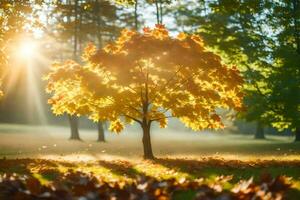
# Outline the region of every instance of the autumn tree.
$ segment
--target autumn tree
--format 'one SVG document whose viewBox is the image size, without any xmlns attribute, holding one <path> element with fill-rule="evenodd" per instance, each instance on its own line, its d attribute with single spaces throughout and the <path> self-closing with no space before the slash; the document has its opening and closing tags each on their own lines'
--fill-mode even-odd
<svg viewBox="0 0 300 200">
<path fill-rule="evenodd" d="M 61 114 L 66 113 L 80 115 L 86 115 L 95 120 L 110 120 L 110 130 L 118 133 L 122 131 L 126 123 L 138 123 L 143 131 L 143 139 L 144 159 L 154 159 L 151 145 L 150 130 L 153 122 L 159 123 L 161 128 L 166 128 L 169 118 L 177 118 L 183 123 L 194 130 L 199 130 L 208 128 L 215 129 L 223 128 L 223 122 L 215 109 L 219 108 L 240 110 L 241 106 L 242 94 L 240 90 L 243 82 L 238 70 L 234 67 L 231 68 L 223 64 L 220 58 L 206 49 L 201 38 L 195 35 L 180 34 L 175 38 L 170 37 L 168 31 L 161 25 L 157 25 L 154 29 L 144 28 L 143 33 L 128 30 L 124 30 L 116 42 L 108 45 L 97 51 L 94 45 L 89 45 L 83 55 L 86 63 L 83 67 L 74 61 L 67 61 L 61 64 L 56 64 L 46 78 L 48 82 L 47 91 L 55 95 L 49 100 L 55 114 Z"/>
<path fill-rule="evenodd" d="M 81 42 L 84 40 L 82 32 L 85 29 L 81 29 L 83 25 L 82 21 L 82 17 L 81 0 L 68 0 L 66 1 L 61 1 L 47 2 L 48 6 L 52 6 L 51 13 L 49 13 L 52 18 L 54 22 L 54 27 L 53 27 L 55 31 L 52 31 L 48 34 L 57 40 L 56 41 L 60 44 L 59 50 L 62 52 L 58 55 L 61 60 L 63 60 L 65 56 L 72 56 L 72 59 L 79 61 L 79 54 L 81 46 Z M 78 118 L 75 116 L 67 115 L 68 120 L 70 125 L 71 134 L 70 135 L 70 140 L 80 140 L 79 132 L 78 127 Z M 68 46 L 64 45 L 66 41 L 68 41 Z"/>
</svg>

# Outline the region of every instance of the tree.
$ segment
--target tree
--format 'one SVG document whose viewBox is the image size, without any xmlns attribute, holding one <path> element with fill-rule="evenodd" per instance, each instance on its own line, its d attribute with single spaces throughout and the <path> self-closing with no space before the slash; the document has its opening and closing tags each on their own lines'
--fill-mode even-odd
<svg viewBox="0 0 300 200">
<path fill-rule="evenodd" d="M 59 1 L 55 2 L 52 12 L 52 17 L 55 21 L 55 29 L 57 30 L 54 36 L 60 44 L 68 44 L 65 49 L 60 49 L 66 55 L 60 57 L 61 61 L 65 57 L 69 57 L 72 53 L 72 59 L 80 63 L 81 62 L 80 55 L 85 44 L 91 40 L 96 41 L 99 48 L 100 48 L 109 40 L 115 37 L 115 36 L 120 30 L 116 24 L 117 18 L 117 7 L 113 5 L 108 1 L 104 0 L 89 0 L 85 1 L 79 0 L 70 0 L 66 1 Z M 68 116 L 71 128 L 71 134 L 70 139 L 79 140 L 78 121 L 77 117 L 73 116 Z M 102 122 L 98 122 L 98 134 L 103 133 Z M 65 42 L 69 40 L 69 44 Z M 104 138 L 104 134 L 103 136 L 99 138 Z M 68 45 L 72 43 L 72 46 Z"/>
<path fill-rule="evenodd" d="M 113 1 L 117 3 L 118 4 L 124 6 L 122 7 L 127 6 L 133 6 L 134 8 L 134 29 L 137 30 L 138 30 L 139 26 L 139 17 L 138 13 L 139 1 L 137 0 L 115 0 Z M 126 21 L 128 20 L 124 20 L 122 21 Z"/>
<path fill-rule="evenodd" d="M 71 46 L 67 48 L 72 55 L 73 59 L 79 61 L 79 54 L 81 46 L 81 41 L 83 40 L 81 32 L 82 28 L 82 23 L 81 0 L 68 0 L 66 1 L 58 1 L 53 3 L 55 9 L 53 9 L 51 14 L 58 23 L 56 35 L 57 41 L 61 40 L 61 42 L 66 41 L 70 41 Z M 74 140 L 80 140 L 79 132 L 78 127 L 78 118 L 72 115 L 68 115 L 67 117 L 69 121 L 71 133 L 69 139 Z M 63 55 L 61 53 L 60 57 L 63 59 Z"/>
<path fill-rule="evenodd" d="M 264 1 L 256 0 L 250 1 L 246 1 L 236 0 L 235 3 L 224 1 L 215 1 L 208 4 L 205 0 L 202 8 L 208 5 L 211 11 L 203 18 L 203 12 L 195 9 L 188 23 L 195 25 L 198 19 L 198 28 L 200 26 L 200 33 L 210 46 L 217 46 L 221 52 L 229 55 L 230 61 L 238 61 L 237 66 L 247 67 L 243 74 L 245 78 L 245 96 L 244 101 L 247 111 L 243 113 L 242 117 L 248 120 L 257 121 L 258 125 L 258 130 L 262 130 L 261 125 L 271 125 L 279 130 L 288 129 L 295 131 L 295 141 L 300 141 L 300 126 L 299 93 L 300 78 L 299 74 L 300 52 L 300 0 Z"/>
<path fill-rule="evenodd" d="M 269 1 L 267 5 L 269 9 L 268 21 L 274 33 L 274 40 L 272 44 L 272 52 L 271 59 L 273 60 L 274 72 L 269 79 L 268 85 L 271 89 L 271 94 L 269 98 L 270 105 L 272 106 L 270 110 L 265 113 L 265 117 L 271 119 L 272 125 L 280 130 L 287 129 L 291 129 L 296 133 L 295 141 L 300 141 L 300 61 L 300 0 L 286 0 L 284 1 Z"/>
<path fill-rule="evenodd" d="M 70 6 L 73 8 L 72 10 L 74 14 L 73 16 L 71 15 L 69 19 L 72 17 L 74 17 L 73 26 L 73 58 L 74 60 L 78 60 L 78 51 L 81 51 L 78 49 L 78 45 L 80 49 L 81 48 L 81 43 L 80 43 L 82 39 L 80 36 L 79 32 L 81 28 L 80 26 L 82 25 L 81 16 L 80 8 L 79 1 L 81 0 L 74 0 L 74 4 L 73 6 L 70 2 Z M 71 130 L 71 134 L 70 139 L 73 140 L 80 140 L 79 132 L 78 127 L 78 119 L 76 116 L 72 115 L 68 115 L 68 117 L 70 124 Z M 78 44 L 79 42 L 79 46 Z"/>
<path fill-rule="evenodd" d="M 173 1 L 171 0 L 148 0 L 146 1 L 150 4 L 155 4 L 156 12 L 156 16 L 157 24 L 163 24 L 163 4 L 169 4 Z"/>
<path fill-rule="evenodd" d="M 137 30 L 138 30 L 140 21 L 139 20 L 138 10 L 140 6 L 141 5 L 145 4 L 146 6 L 153 5 L 155 6 L 156 24 L 163 24 L 163 16 L 165 12 L 164 11 L 163 7 L 164 5 L 168 5 L 172 3 L 172 0 L 113 0 L 117 3 L 123 6 L 134 6 L 134 29 Z"/>
<path fill-rule="evenodd" d="M 91 31 L 90 34 L 97 38 L 98 44 L 98 48 L 102 48 L 104 44 L 103 44 L 107 39 L 105 41 L 105 38 L 110 38 L 115 35 L 118 29 L 118 27 L 114 24 L 116 23 L 110 23 L 117 20 L 117 18 L 116 11 L 117 11 L 116 7 L 111 4 L 110 2 L 101 0 L 93 0 L 84 5 L 85 6 L 87 7 L 86 11 L 87 11 L 88 18 L 94 19 L 93 20 L 92 26 L 96 27 L 96 31 Z M 97 125 L 98 133 L 98 137 L 97 141 L 100 142 L 105 142 L 105 135 L 103 125 L 103 121 L 98 121 Z M 135 13 L 136 18 L 135 23 L 136 28 L 137 26 L 137 13 Z M 88 27 L 88 28 L 92 28 L 93 27 Z"/>
<path fill-rule="evenodd" d="M 268 25 L 264 23 L 267 19 L 267 5 L 259 0 L 247 1 L 236 0 L 233 2 L 221 1 L 206 1 L 192 2 L 188 2 L 182 5 L 180 4 L 175 7 L 186 18 L 180 17 L 176 17 L 178 24 L 184 24 L 195 32 L 203 37 L 205 42 L 209 45 L 214 52 L 221 56 L 226 63 L 237 65 L 243 74 L 245 80 L 243 89 L 245 94 L 244 103 L 246 109 L 238 115 L 239 117 L 248 121 L 253 121 L 257 122 L 257 126 L 255 138 L 264 138 L 264 126 L 270 124 L 269 119 L 264 117 L 265 112 L 269 110 L 269 104 L 270 88 L 267 83 L 273 67 L 270 58 L 271 54 L 270 50 L 266 45 L 270 44 L 271 37 L 269 32 Z"/>
<path fill-rule="evenodd" d="M 157 25 L 154 29 L 144 28 L 143 35 L 135 31 L 124 30 L 116 42 L 106 46 L 97 52 L 95 46 L 91 45 L 87 47 L 83 56 L 87 63 L 82 67 L 74 61 L 67 61 L 54 67 L 47 77 L 48 82 L 47 91 L 55 94 L 49 101 L 55 114 L 69 113 L 71 114 L 86 115 L 97 121 L 102 120 L 110 121 L 110 130 L 118 133 L 122 131 L 125 123 L 138 123 L 143 131 L 143 137 L 144 159 L 154 159 L 151 143 L 150 132 L 152 122 L 158 122 L 161 128 L 166 128 L 168 118 L 176 117 L 187 126 L 195 130 L 210 128 L 214 129 L 223 128 L 222 121 L 215 108 L 236 109 L 241 109 L 242 94 L 240 90 L 243 82 L 238 70 L 222 64 L 219 57 L 205 49 L 203 42 L 198 36 L 194 35 L 189 36 L 183 33 L 179 34 L 176 39 L 169 36 L 168 31 L 161 25 Z"/>
<path fill-rule="evenodd" d="M 98 128 L 98 137 L 97 141 L 100 142 L 105 142 L 105 135 L 104 131 L 103 124 L 102 122 L 98 122 L 97 124 Z"/>
</svg>

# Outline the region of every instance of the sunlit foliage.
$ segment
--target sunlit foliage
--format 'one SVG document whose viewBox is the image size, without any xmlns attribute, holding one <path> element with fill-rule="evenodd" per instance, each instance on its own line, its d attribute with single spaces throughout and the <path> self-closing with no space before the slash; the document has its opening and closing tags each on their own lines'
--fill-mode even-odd
<svg viewBox="0 0 300 200">
<path fill-rule="evenodd" d="M 300 27 L 300 3 L 298 0 L 274 1 L 262 1 L 258 0 L 248 1 L 235 1 L 235 3 L 219 0 L 211 2 L 203 1 L 196 2 L 190 1 L 182 3 L 183 5 L 175 7 L 176 10 L 180 10 L 187 18 L 177 18 L 177 23 L 182 23 L 200 34 L 208 45 L 216 50 L 227 62 L 236 64 L 243 72 L 245 97 L 244 98 L 245 111 L 239 116 L 248 121 L 255 121 L 264 126 L 272 126 L 279 130 L 288 129 L 298 129 L 297 133 L 300 139 L 299 114 L 299 89 Z M 174 15 L 177 13 L 174 9 Z"/>
<path fill-rule="evenodd" d="M 86 48 L 83 58 L 87 63 L 84 67 L 72 61 L 53 65 L 52 70 L 46 78 L 48 82 L 47 91 L 54 94 L 49 101 L 55 114 L 68 113 L 74 115 L 87 115 L 96 121 L 101 120 L 111 120 L 110 130 L 120 132 L 124 127 L 124 123 L 136 122 L 142 125 L 149 126 L 155 121 L 163 128 L 167 126 L 167 119 L 171 117 L 179 118 L 185 125 L 195 130 L 210 128 L 218 129 L 223 127 L 220 117 L 216 112 L 216 108 L 227 108 L 240 109 L 242 96 L 240 89 L 242 82 L 238 70 L 222 65 L 219 57 L 206 50 L 201 39 L 194 35 L 179 34 L 176 39 L 170 37 L 167 30 L 162 25 L 158 25 L 153 29 L 145 28 L 142 34 L 134 31 L 124 30 L 118 40 L 99 51 L 91 44 Z"/>
<path fill-rule="evenodd" d="M 36 18 L 32 3 L 35 3 L 37 7 L 42 2 L 38 0 L 34 1 L 26 0 L 12 1 L 14 0 L 2 0 L 0 3 L 0 51 L 2 52 L 0 57 L 1 59 L 1 64 L 6 63 L 3 61 L 4 57 L 7 61 L 9 55 L 7 55 L 9 50 L 9 45 L 16 41 L 22 39 L 23 34 L 29 33 L 35 28 L 39 26 L 38 20 Z M 6 56 L 3 56 L 5 52 Z"/>
</svg>

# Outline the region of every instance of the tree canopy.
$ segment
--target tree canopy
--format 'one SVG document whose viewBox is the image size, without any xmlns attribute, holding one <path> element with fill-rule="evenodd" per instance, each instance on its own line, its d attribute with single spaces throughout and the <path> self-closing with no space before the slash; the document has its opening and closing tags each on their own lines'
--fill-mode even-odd
<svg viewBox="0 0 300 200">
<path fill-rule="evenodd" d="M 75 62 L 70 60 L 60 64 L 55 64 L 47 77 L 48 82 L 47 91 L 54 94 L 49 101 L 55 114 L 68 113 L 72 115 L 86 115 L 95 120 L 107 120 L 111 122 L 110 129 L 115 132 L 120 132 L 124 127 L 124 123 L 136 122 L 149 131 L 152 122 L 158 122 L 162 128 L 167 127 L 167 119 L 173 117 L 179 118 L 185 125 L 195 130 L 210 128 L 214 129 L 223 128 L 223 122 L 215 109 L 219 108 L 234 109 L 238 110 L 242 109 L 242 96 L 241 89 L 243 80 L 235 66 L 231 68 L 221 63 L 221 58 L 206 49 L 201 38 L 195 35 L 188 35 L 181 33 L 175 38 L 170 37 L 166 28 L 158 24 L 154 29 L 144 28 L 143 33 L 124 29 L 116 42 L 112 43 L 97 51 L 95 46 L 91 44 L 86 48 L 82 58 L 87 62 L 82 66 Z"/>
<path fill-rule="evenodd" d="M 298 126 L 299 110 L 297 107 L 299 103 L 297 99 L 299 80 L 298 76 L 299 60 L 299 44 L 300 4 L 298 0 L 276 1 L 262 1 L 258 0 L 248 1 L 236 1 L 230 2 L 218 0 L 214 1 L 183 2 L 173 8 L 179 10 L 186 18 L 177 18 L 177 23 L 185 25 L 185 29 L 190 30 L 202 36 L 204 40 L 211 49 L 223 58 L 225 62 L 237 65 L 243 74 L 244 80 L 245 78 L 243 89 L 245 93 L 244 104 L 246 108 L 244 112 L 240 113 L 240 118 L 250 121 L 255 121 L 263 125 L 269 126 L 273 126 L 280 130 L 291 128 L 294 129 Z"/>
</svg>

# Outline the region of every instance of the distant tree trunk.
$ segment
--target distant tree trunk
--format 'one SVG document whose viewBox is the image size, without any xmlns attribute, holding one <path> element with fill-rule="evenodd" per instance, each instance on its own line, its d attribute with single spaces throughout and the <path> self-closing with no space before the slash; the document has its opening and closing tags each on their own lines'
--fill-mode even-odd
<svg viewBox="0 0 300 200">
<path fill-rule="evenodd" d="M 135 30 L 138 30 L 138 12 L 137 14 L 138 6 L 138 0 L 135 1 L 134 11 L 135 25 Z"/>
<path fill-rule="evenodd" d="M 73 56 L 74 60 L 78 61 L 77 60 L 77 56 L 78 46 L 78 0 L 75 0 L 74 14 L 75 16 L 73 17 L 75 17 L 74 21 L 75 19 L 74 24 L 74 37 Z"/>
<path fill-rule="evenodd" d="M 68 115 L 69 123 L 70 121 L 71 133 L 70 140 L 81 140 L 79 135 L 78 126 L 78 118 L 75 116 Z"/>
<path fill-rule="evenodd" d="M 160 13 L 160 24 L 163 24 L 163 10 L 162 3 L 163 5 L 162 0 L 159 1 L 160 5 L 159 3 Z"/>
<path fill-rule="evenodd" d="M 98 42 L 98 47 L 99 49 L 102 48 L 103 44 L 102 33 L 102 20 L 101 16 L 102 12 L 101 7 L 99 0 L 96 0 L 96 3 L 94 7 L 94 13 L 95 11 L 94 17 L 94 21 L 96 28 L 97 26 L 96 30 L 97 36 L 96 35 Z"/>
<path fill-rule="evenodd" d="M 300 56 L 300 24 L 298 18 L 299 20 L 299 14 L 298 16 L 300 9 L 300 1 L 298 0 L 294 0 L 292 1 L 293 9 L 293 13 L 294 31 L 294 35 L 296 42 L 296 51 Z M 296 127 L 295 138 L 295 142 L 299 142 L 300 140 L 300 126 Z"/>
<path fill-rule="evenodd" d="M 297 127 L 295 133 L 295 142 L 300 142 L 300 127 Z"/>
<path fill-rule="evenodd" d="M 78 39 L 78 45 L 79 47 L 78 50 L 80 54 L 82 51 L 82 42 L 83 44 L 82 40 L 82 36 L 81 32 L 82 28 L 82 24 L 83 18 L 81 9 L 80 8 L 78 13 L 79 17 L 78 22 L 79 20 L 77 32 L 78 36 L 77 35 Z"/>
<path fill-rule="evenodd" d="M 158 0 L 155 0 L 156 12 L 157 24 L 160 24 L 160 14 L 159 11 L 160 13 L 158 2 Z"/>
<path fill-rule="evenodd" d="M 98 140 L 96 141 L 101 142 L 105 142 L 105 135 L 103 126 L 103 122 L 99 121 L 97 124 L 98 130 Z"/>
<path fill-rule="evenodd" d="M 264 131 L 264 127 L 262 123 L 259 121 L 258 120 L 257 124 L 255 136 L 255 139 L 265 139 Z"/>
<path fill-rule="evenodd" d="M 74 11 L 75 19 L 74 28 L 73 53 L 73 59 L 76 61 L 78 61 L 77 55 L 78 47 L 78 5 L 78 0 L 75 0 Z M 71 132 L 70 140 L 80 140 L 78 128 L 78 118 L 75 116 L 68 115 L 69 120 L 70 124 Z"/>
<path fill-rule="evenodd" d="M 142 140 L 143 142 L 144 158 L 145 159 L 153 160 L 154 158 L 154 157 L 151 144 L 150 130 L 151 124 L 149 123 L 143 123 L 142 126 L 143 132 L 143 136 Z"/>
<path fill-rule="evenodd" d="M 299 55 L 300 53 L 300 30 L 299 15 L 298 15 L 300 11 L 300 1 L 298 0 L 293 0 L 292 3 L 293 15 L 294 31 L 294 35 L 296 42 L 296 50 Z"/>
</svg>

